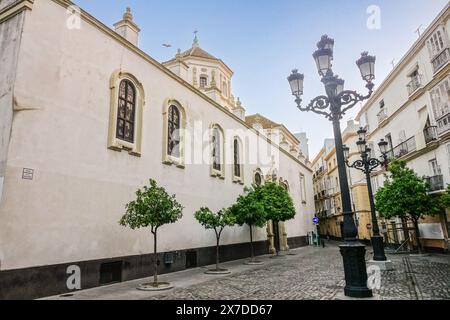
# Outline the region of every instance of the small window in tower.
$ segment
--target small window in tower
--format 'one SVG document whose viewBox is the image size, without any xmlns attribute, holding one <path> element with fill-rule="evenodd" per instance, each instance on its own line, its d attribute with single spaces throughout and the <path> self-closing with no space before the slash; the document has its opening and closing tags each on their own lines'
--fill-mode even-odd
<svg viewBox="0 0 450 320">
<path fill-rule="evenodd" d="M 207 77 L 205 76 L 201 76 L 200 79 L 200 87 L 203 88 L 207 87 Z"/>
</svg>

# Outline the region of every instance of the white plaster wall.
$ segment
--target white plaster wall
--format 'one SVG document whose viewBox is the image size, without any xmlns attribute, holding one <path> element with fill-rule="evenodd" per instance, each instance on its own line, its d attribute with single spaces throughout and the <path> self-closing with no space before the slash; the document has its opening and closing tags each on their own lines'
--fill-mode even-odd
<svg viewBox="0 0 450 320">
<path fill-rule="evenodd" d="M 11 129 L 13 118 L 13 85 L 15 81 L 17 62 L 21 40 L 23 24 L 27 12 L 24 11 L 0 23 L 0 66 L 1 71 L 0 82 L 0 204 L 2 200 L 4 179 L 6 172 L 6 163 L 10 138 Z M 0 10 L 12 4 L 16 1 L 10 0 L 0 0 Z M 1 246 L 0 248 L 0 256 L 1 254 Z"/>
<path fill-rule="evenodd" d="M 160 232 L 159 251 L 211 246 L 215 245 L 213 233 L 205 230 L 194 220 L 193 213 L 203 205 L 215 210 L 231 205 L 243 190 L 243 186 L 232 183 L 232 166 L 226 166 L 226 180 L 211 178 L 208 165 L 189 165 L 184 169 L 162 165 L 163 104 L 168 99 L 177 99 L 186 108 L 188 127 L 193 126 L 196 120 L 202 119 L 205 127 L 217 122 L 224 128 L 246 129 L 243 125 L 219 110 L 197 94 L 188 89 L 104 33 L 84 21 L 81 30 L 68 30 L 65 26 L 65 9 L 50 0 L 36 1 L 30 18 L 26 23 L 19 63 L 15 91 L 18 106 L 32 110 L 16 112 L 8 158 L 3 201 L 0 206 L 0 237 L 4 258 L 2 269 L 12 269 L 68 262 L 148 253 L 152 251 L 152 243 L 149 230 L 132 231 L 117 224 L 125 209 L 125 204 L 134 198 L 134 192 L 151 178 L 155 179 L 179 200 L 185 206 L 183 219 L 175 224 L 163 227 Z M 107 149 L 107 142 L 110 99 L 109 78 L 120 66 L 137 77 L 143 84 L 146 97 L 143 119 L 143 145 L 141 158 Z M 279 175 L 288 181 L 298 212 L 295 220 L 287 222 L 288 237 L 303 236 L 313 228 L 311 220 L 314 213 L 311 172 L 287 155 L 281 152 Z M 248 228 L 232 228 L 223 234 L 223 244 L 248 242 Z M 307 186 L 307 204 L 300 203 L 300 172 L 305 175 Z M 245 184 L 250 184 L 256 164 L 244 166 Z M 23 168 L 35 169 L 34 181 L 21 180 Z M 266 240 L 265 230 L 261 229 L 256 233 L 256 240 Z M 230 154 L 231 142 L 226 147 Z"/>
</svg>

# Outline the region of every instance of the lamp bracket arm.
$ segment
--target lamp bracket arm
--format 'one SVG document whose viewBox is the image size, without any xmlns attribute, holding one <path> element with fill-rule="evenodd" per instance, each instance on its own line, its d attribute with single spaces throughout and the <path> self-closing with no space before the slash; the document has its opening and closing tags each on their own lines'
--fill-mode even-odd
<svg viewBox="0 0 450 320">
<path fill-rule="evenodd" d="M 298 106 L 301 111 L 311 111 L 317 114 L 323 115 L 328 118 L 331 118 L 331 113 L 323 111 L 321 110 L 327 110 L 330 106 L 330 102 L 327 96 L 322 95 L 315 98 L 306 106 L 308 107 L 302 107 Z"/>
<path fill-rule="evenodd" d="M 349 168 L 353 168 L 359 170 L 363 172 L 365 172 L 365 166 L 363 161 L 361 160 L 356 160 L 355 162 L 351 164 L 350 165 L 348 161 L 347 160 L 347 165 Z"/>
<path fill-rule="evenodd" d="M 368 162 L 369 168 L 369 172 L 371 172 L 375 169 L 379 167 L 384 165 L 384 163 L 379 160 L 375 158 L 372 158 L 368 160 L 369 164 Z"/>
<path fill-rule="evenodd" d="M 373 90 L 373 86 L 369 88 L 369 92 L 368 94 L 364 96 L 360 94 L 355 91 L 346 90 L 340 93 L 337 97 L 337 102 L 338 100 L 342 108 L 343 107 L 344 107 L 341 112 L 343 116 L 348 110 L 349 110 L 353 108 L 357 103 L 364 101 L 368 99 L 372 96 Z"/>
</svg>

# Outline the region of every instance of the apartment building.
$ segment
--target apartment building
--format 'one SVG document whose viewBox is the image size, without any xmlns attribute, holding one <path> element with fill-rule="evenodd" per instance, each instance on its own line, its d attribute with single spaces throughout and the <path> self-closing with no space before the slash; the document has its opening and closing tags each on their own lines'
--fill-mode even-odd
<svg viewBox="0 0 450 320">
<path fill-rule="evenodd" d="M 339 182 L 339 176 L 334 139 L 326 139 L 323 147 L 313 160 L 312 164 L 313 172 L 313 183 L 316 215 L 320 220 L 319 227 L 321 235 L 335 239 L 341 239 L 343 235 L 343 217 L 341 201 L 341 194 Z M 367 186 L 364 175 L 361 171 L 347 168 L 349 184 L 351 195 L 355 221 L 358 228 L 358 235 L 360 240 L 370 241 L 372 228 Z M 349 121 L 343 133 L 343 141 L 350 149 L 350 154 L 349 163 L 351 163 L 360 157 L 356 143 L 358 140 L 357 131 L 360 125 L 354 121 Z"/>
<path fill-rule="evenodd" d="M 385 139 L 389 144 L 389 158 L 395 158 L 407 161 L 408 166 L 427 179 L 430 193 L 443 193 L 450 183 L 450 42 L 449 37 L 450 19 L 450 7 L 448 3 L 427 29 L 414 44 L 379 87 L 370 100 L 363 106 L 356 119 L 369 133 L 368 140 L 376 143 L 381 139 Z M 450 216 L 448 212 L 437 217 L 424 219 L 420 226 L 422 241 L 425 247 L 437 248 L 443 250 L 448 250 L 449 242 Z M 375 192 L 382 186 L 385 180 L 385 172 L 380 171 L 373 173 L 372 184 Z M 376 149 L 375 156 L 380 156 L 380 152 Z"/>
</svg>

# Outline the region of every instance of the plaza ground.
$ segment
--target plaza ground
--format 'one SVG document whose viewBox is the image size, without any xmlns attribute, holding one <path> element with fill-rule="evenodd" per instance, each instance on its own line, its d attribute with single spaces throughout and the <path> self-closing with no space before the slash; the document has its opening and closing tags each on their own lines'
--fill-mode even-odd
<svg viewBox="0 0 450 320">
<path fill-rule="evenodd" d="M 47 299 L 74 300 L 89 300 L 93 299 L 110 300 L 270 300 L 336 300 L 347 299 L 342 295 L 345 283 L 341 256 L 336 242 L 326 242 L 326 248 L 306 247 L 291 251 L 289 255 L 279 259 L 274 259 L 269 256 L 259 257 L 265 264 L 258 266 L 244 266 L 244 260 L 225 263 L 224 267 L 229 268 L 232 274 L 224 276 L 205 275 L 206 268 L 198 268 L 161 276 L 159 280 L 171 282 L 176 287 L 169 291 L 153 293 L 135 290 L 139 284 L 151 281 L 153 278 L 131 281 L 77 292 L 70 296 L 56 296 Z M 396 270 L 382 272 L 380 289 L 374 290 L 374 299 L 383 300 L 450 300 L 450 255 L 438 254 L 430 254 L 423 256 L 404 254 L 388 254 L 388 258 L 393 261 Z M 372 254 L 372 249 L 367 246 L 367 261 Z"/>
</svg>

